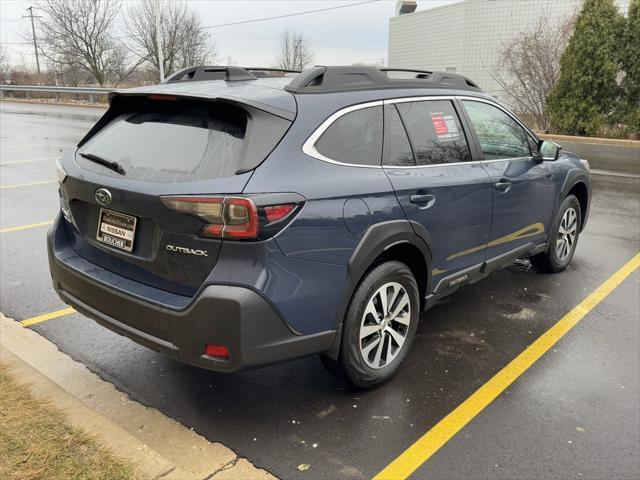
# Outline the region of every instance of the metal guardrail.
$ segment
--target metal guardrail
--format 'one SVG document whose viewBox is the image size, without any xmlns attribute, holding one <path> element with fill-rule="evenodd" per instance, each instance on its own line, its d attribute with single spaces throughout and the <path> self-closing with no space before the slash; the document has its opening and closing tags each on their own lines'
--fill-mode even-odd
<svg viewBox="0 0 640 480">
<path fill-rule="evenodd" d="M 18 85 L 0 85 L 0 98 L 4 98 L 4 92 L 25 92 L 27 99 L 30 99 L 32 93 L 54 93 L 57 97 L 61 94 L 65 94 L 88 95 L 90 103 L 95 103 L 96 99 L 96 95 L 106 95 L 116 89 L 112 88 L 88 87 L 73 87 L 51 86 L 40 86 Z"/>
</svg>

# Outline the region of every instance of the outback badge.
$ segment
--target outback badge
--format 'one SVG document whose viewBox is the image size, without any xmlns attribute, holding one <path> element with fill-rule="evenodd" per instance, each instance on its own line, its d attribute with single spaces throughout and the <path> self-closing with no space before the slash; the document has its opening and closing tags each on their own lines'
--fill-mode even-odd
<svg viewBox="0 0 640 480">
<path fill-rule="evenodd" d="M 179 253 L 192 255 L 197 256 L 208 256 L 206 250 L 194 249 L 167 244 L 165 248 L 169 251 Z"/>
</svg>

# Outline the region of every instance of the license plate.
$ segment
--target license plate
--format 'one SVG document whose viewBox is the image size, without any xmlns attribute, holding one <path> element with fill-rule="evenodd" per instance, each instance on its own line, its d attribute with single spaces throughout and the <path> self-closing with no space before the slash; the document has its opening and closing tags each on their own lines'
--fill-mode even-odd
<svg viewBox="0 0 640 480">
<path fill-rule="evenodd" d="M 102 208 L 100 210 L 97 235 L 96 236 L 97 240 L 110 246 L 116 248 L 129 252 L 133 249 L 137 219 L 136 217 L 106 209 Z"/>
</svg>

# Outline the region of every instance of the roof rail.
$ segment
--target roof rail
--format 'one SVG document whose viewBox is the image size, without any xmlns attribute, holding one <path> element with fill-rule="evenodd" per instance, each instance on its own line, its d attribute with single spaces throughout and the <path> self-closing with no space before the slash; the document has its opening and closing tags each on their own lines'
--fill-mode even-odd
<svg viewBox="0 0 640 480">
<path fill-rule="evenodd" d="M 359 90 L 384 89 L 391 88 L 450 88 L 480 91 L 478 85 L 461 75 L 448 72 L 428 71 L 409 69 L 384 68 L 355 66 L 317 66 L 300 72 L 284 89 L 293 93 L 320 93 Z M 395 72 L 415 74 L 407 78 L 393 77 L 388 75 L 389 72 Z"/>
<path fill-rule="evenodd" d="M 259 77 L 272 76 L 276 73 L 281 73 L 283 77 L 287 73 L 300 73 L 300 70 L 294 70 L 273 68 L 251 67 L 221 66 L 192 66 L 174 73 L 165 79 L 163 83 L 171 83 L 191 81 L 214 80 L 224 80 L 228 82 L 235 81 L 240 81 L 255 80 Z"/>
</svg>

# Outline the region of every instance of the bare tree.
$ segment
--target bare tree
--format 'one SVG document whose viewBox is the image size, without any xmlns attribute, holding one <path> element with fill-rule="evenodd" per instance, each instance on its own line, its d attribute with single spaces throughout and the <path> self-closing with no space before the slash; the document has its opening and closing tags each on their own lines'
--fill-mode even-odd
<svg viewBox="0 0 640 480">
<path fill-rule="evenodd" d="M 202 29 L 200 18 L 183 0 L 168 1 L 164 0 L 143 0 L 139 3 L 133 4 L 128 10 L 124 22 L 127 30 L 131 35 L 131 43 L 134 50 L 141 59 L 152 66 L 155 70 L 159 72 L 159 61 L 156 25 L 156 16 L 159 8 L 164 72 L 169 75 L 179 69 L 195 65 L 201 65 L 214 61 L 216 55 L 209 33 Z"/>
<path fill-rule="evenodd" d="M 280 34 L 279 46 L 280 52 L 277 59 L 277 63 L 280 68 L 286 69 L 301 70 L 311 63 L 313 59 L 313 54 L 310 42 L 303 33 L 292 30 L 286 30 Z"/>
<path fill-rule="evenodd" d="M 114 36 L 115 19 L 119 11 L 119 0 L 39 0 L 36 4 L 42 16 L 39 27 L 43 53 L 45 57 L 56 64 L 70 66 L 74 65 L 91 74 L 98 84 L 104 85 L 110 76 L 121 67 L 122 57 L 121 45 Z"/>
<path fill-rule="evenodd" d="M 8 67 L 7 63 L 8 57 L 6 48 L 2 45 L 0 45 L 0 83 L 6 83 L 7 79 Z"/>
<path fill-rule="evenodd" d="M 529 33 L 521 34 L 510 43 L 505 45 L 499 55 L 498 70 L 492 73 L 493 79 L 504 89 L 507 102 L 537 128 L 544 131 L 548 130 L 550 123 L 546 110 L 546 98 L 558 80 L 560 71 L 560 59 L 572 33 L 575 20 L 575 16 L 568 17 L 559 22 L 545 15 L 539 21 L 535 30 Z"/>
<path fill-rule="evenodd" d="M 82 69 L 72 58 L 66 57 L 68 58 L 61 57 L 55 62 L 48 60 L 46 70 L 53 75 L 55 85 L 74 86 L 79 86 L 87 83 L 92 80 L 92 75 L 84 69 Z"/>
<path fill-rule="evenodd" d="M 113 85 L 118 86 L 123 82 L 127 81 L 128 79 L 139 66 L 143 63 L 142 59 L 139 59 L 135 62 L 130 62 L 129 50 L 122 42 L 114 46 L 112 53 L 110 68 L 107 73 L 107 80 Z"/>
</svg>

